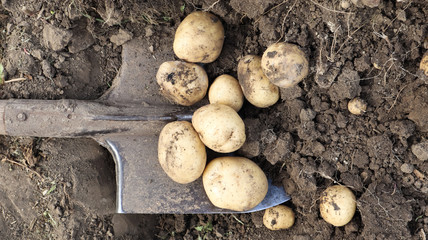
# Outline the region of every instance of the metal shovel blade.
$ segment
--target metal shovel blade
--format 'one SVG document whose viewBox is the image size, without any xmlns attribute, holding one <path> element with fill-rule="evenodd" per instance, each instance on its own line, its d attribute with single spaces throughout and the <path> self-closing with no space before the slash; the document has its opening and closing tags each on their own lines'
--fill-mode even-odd
<svg viewBox="0 0 428 240">
<path fill-rule="evenodd" d="M 116 162 L 117 200 L 117 213 L 227 213 L 232 211 L 218 208 L 211 204 L 204 191 L 201 178 L 191 183 L 183 185 L 172 181 L 161 168 L 157 159 L 157 136 L 114 136 L 103 139 L 99 139 L 110 151 L 113 155 Z M 269 190 L 264 200 L 257 206 L 247 212 L 262 210 L 282 203 L 290 199 L 282 187 L 273 186 L 269 180 Z"/>
<path fill-rule="evenodd" d="M 89 137 L 95 139 L 112 153 L 116 164 L 117 198 L 117 213 L 224 213 L 232 211 L 217 208 L 211 204 L 204 191 L 201 179 L 186 185 L 179 184 L 171 180 L 162 169 L 158 161 L 157 154 L 158 137 L 163 127 L 169 122 L 180 118 L 193 110 L 171 104 L 159 94 L 158 87 L 155 78 L 158 66 L 165 61 L 174 59 L 171 53 L 165 53 L 158 51 L 153 55 L 144 45 L 143 40 L 135 39 L 123 45 L 122 54 L 122 66 L 109 91 L 99 99 L 95 101 L 67 100 L 35 100 L 13 99 L 0 101 L 0 134 L 18 136 L 59 137 Z M 282 188 L 269 184 L 268 193 L 262 203 L 248 212 L 257 211 L 277 205 L 287 201 L 289 197 Z"/>
</svg>

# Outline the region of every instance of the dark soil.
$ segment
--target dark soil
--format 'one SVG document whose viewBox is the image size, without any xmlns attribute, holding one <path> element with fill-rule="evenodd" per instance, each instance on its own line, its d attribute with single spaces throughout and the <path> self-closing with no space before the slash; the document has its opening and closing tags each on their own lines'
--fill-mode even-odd
<svg viewBox="0 0 428 240">
<path fill-rule="evenodd" d="M 102 1 L 64 0 L 3 0 L 0 10 L 2 75 L 5 80 L 21 78 L 26 79 L 0 85 L 0 98 L 47 99 L 97 99 L 108 89 L 121 66 L 121 46 L 132 39 L 141 39 L 147 52 L 171 54 L 174 31 L 185 16 L 195 10 L 207 10 L 220 17 L 225 27 L 226 37 L 222 53 L 215 62 L 204 65 L 211 81 L 224 72 L 236 77 L 237 61 L 246 54 L 261 55 L 270 44 L 281 40 L 299 45 L 309 58 L 310 75 L 293 89 L 281 89 L 281 100 L 270 108 L 259 109 L 246 102 L 241 112 L 246 124 L 248 139 L 239 154 L 250 158 L 281 183 L 292 198 L 287 204 L 296 212 L 296 222 L 290 230 L 270 231 L 262 225 L 263 212 L 248 214 L 193 215 L 115 215 L 115 186 L 114 163 L 108 151 L 90 139 L 28 138 L 1 136 L 0 191 L 0 239 L 287 239 L 425 239 L 428 231 L 428 78 L 418 69 L 421 58 L 428 49 L 428 3 L 424 0 L 383 0 L 377 8 L 351 4 L 347 9 L 342 8 L 344 1 L 299 0 L 267 1 L 232 0 L 228 1 L 202 0 L 171 1 L 109 0 Z M 357 198 L 357 211 L 352 221 L 344 227 L 332 227 L 319 216 L 318 198 L 325 188 L 338 183 L 351 187 Z M 360 116 L 352 115 L 347 111 L 347 101 L 358 96 L 368 103 L 367 112 Z"/>
</svg>

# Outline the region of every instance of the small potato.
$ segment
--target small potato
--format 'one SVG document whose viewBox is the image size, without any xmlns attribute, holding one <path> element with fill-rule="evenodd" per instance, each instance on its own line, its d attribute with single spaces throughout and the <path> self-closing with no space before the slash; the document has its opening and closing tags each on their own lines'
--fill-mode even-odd
<svg viewBox="0 0 428 240">
<path fill-rule="evenodd" d="M 353 99 L 348 102 L 348 109 L 352 114 L 356 115 L 360 115 L 366 112 L 367 107 L 367 103 L 362 99 L 357 97 Z"/>
<path fill-rule="evenodd" d="M 185 184 L 192 182 L 201 176 L 205 168 L 207 156 L 205 147 L 195 130 L 193 128 L 191 122 L 181 121 L 175 121 L 167 124 L 161 131 L 158 144 L 158 159 L 161 166 L 168 176 L 174 181 L 178 183 Z"/>
<path fill-rule="evenodd" d="M 308 74 L 308 61 L 305 56 L 304 52 L 299 49 L 299 47 L 293 44 L 281 42 L 270 45 L 263 54 L 261 63 L 263 71 L 271 82 L 277 86 L 284 88 L 288 88 L 293 86 L 297 84 L 305 78 Z"/>
<path fill-rule="evenodd" d="M 214 15 L 210 13 L 197 11 L 190 14 L 182 21 L 176 31 L 173 45 L 173 49 L 178 58 L 182 59 L 188 62 L 194 62 L 209 63 L 215 61 L 220 54 L 223 46 L 224 38 L 224 29 L 220 20 Z"/>
<path fill-rule="evenodd" d="M 234 109 L 228 106 L 220 104 L 210 104 L 200 108 L 194 112 L 192 119 L 192 123 L 202 142 L 209 148 L 217 152 L 224 153 L 229 153 L 238 150 L 244 143 L 246 138 L 244 122 Z"/>
<path fill-rule="evenodd" d="M 279 205 L 265 210 L 265 212 L 263 218 L 263 222 L 266 227 L 271 230 L 276 230 L 287 229 L 294 225 L 295 219 L 295 215 L 292 209 L 286 206 L 282 205 Z"/>
<path fill-rule="evenodd" d="M 426 76 L 428 77 L 428 51 L 427 51 L 422 58 L 420 64 L 419 68 L 423 71 Z"/>
<path fill-rule="evenodd" d="M 356 210 L 356 199 L 354 195 L 350 189 L 344 186 L 339 185 L 335 185 L 327 188 L 321 195 L 320 202 L 320 212 L 323 219 L 327 222 L 335 226 L 343 226 L 350 222 L 354 215 Z"/>
<path fill-rule="evenodd" d="M 244 211 L 252 209 L 262 201 L 266 195 L 268 190 L 268 182 L 264 173 L 257 164 L 246 158 L 242 157 L 221 157 L 212 160 L 207 166 L 202 177 L 204 189 L 209 199 L 216 207 L 238 211 Z"/>
<path fill-rule="evenodd" d="M 245 97 L 250 103 L 257 107 L 261 108 L 265 108 L 271 106 L 277 102 L 280 96 L 278 87 L 272 84 L 263 72 L 261 66 L 261 57 L 253 55 L 247 55 L 240 60 L 238 66 L 238 79 Z"/>
<path fill-rule="evenodd" d="M 241 88 L 237 79 L 229 75 L 225 74 L 216 78 L 209 88 L 208 95 L 209 102 L 212 104 L 216 103 L 226 105 L 231 107 L 238 112 L 241 108 L 243 104 L 244 98 Z"/>
<path fill-rule="evenodd" d="M 185 106 L 190 106 L 203 99 L 206 94 L 208 87 L 208 77 L 204 69 L 198 65 L 179 61 L 168 61 L 161 64 L 156 75 L 157 82 L 160 86 L 160 90 L 163 96 L 176 103 Z"/>
</svg>

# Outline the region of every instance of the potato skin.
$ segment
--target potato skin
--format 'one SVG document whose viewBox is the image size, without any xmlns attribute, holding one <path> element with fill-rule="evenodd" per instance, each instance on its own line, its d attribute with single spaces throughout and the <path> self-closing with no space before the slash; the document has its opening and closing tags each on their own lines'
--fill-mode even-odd
<svg viewBox="0 0 428 240">
<path fill-rule="evenodd" d="M 204 69 L 198 65 L 179 61 L 168 61 L 161 64 L 156 75 L 157 82 L 160 87 L 161 94 L 170 100 L 178 104 L 185 106 L 190 106 L 203 99 L 207 92 L 208 88 L 208 77 Z"/>
<path fill-rule="evenodd" d="M 237 79 L 227 74 L 223 74 L 215 79 L 211 85 L 208 92 L 208 99 L 211 104 L 216 103 L 226 105 L 231 107 L 238 112 L 241 108 L 243 104 L 244 98 L 241 87 Z"/>
<path fill-rule="evenodd" d="M 366 112 L 367 107 L 367 103 L 362 99 L 357 97 L 353 99 L 348 102 L 348 109 L 352 114 L 356 115 L 360 115 Z"/>
<path fill-rule="evenodd" d="M 263 222 L 266 227 L 271 230 L 276 230 L 287 229 L 294 225 L 295 219 L 295 215 L 292 209 L 286 206 L 282 205 L 279 205 L 266 209 L 263 218 Z"/>
<path fill-rule="evenodd" d="M 198 135 L 190 122 L 182 121 L 176 121 L 167 124 L 162 130 L 159 137 L 158 148 L 158 159 L 161 166 L 168 176 L 174 181 L 182 184 L 186 184 L 192 182 L 200 177 L 204 170 L 206 163 L 206 159 L 207 159 L 205 146 L 200 140 Z"/>
<path fill-rule="evenodd" d="M 212 160 L 207 166 L 202 176 L 203 184 L 206 193 L 211 202 L 217 207 L 238 211 L 244 211 L 252 209 L 262 201 L 267 193 L 268 189 L 268 182 L 264 173 L 257 164 L 246 158 L 242 157 L 221 157 Z"/>
<path fill-rule="evenodd" d="M 277 86 L 283 88 L 288 88 L 293 86 L 297 84 L 305 78 L 308 74 L 309 67 L 308 66 L 308 61 L 305 56 L 304 52 L 299 49 L 299 47 L 293 44 L 281 42 L 270 45 L 263 54 L 261 63 L 263 71 L 271 82 Z"/>
<path fill-rule="evenodd" d="M 245 131 L 245 126 L 243 121 L 234 109 L 228 106 L 220 104 L 210 104 L 202 107 L 195 111 L 192 118 L 192 123 L 201 140 L 208 148 L 221 153 L 229 153 L 238 150 L 244 143 L 246 138 Z"/>
<path fill-rule="evenodd" d="M 238 67 L 238 79 L 245 97 L 250 103 L 257 107 L 261 108 L 265 108 L 271 106 L 277 102 L 279 98 L 279 88 L 272 84 L 263 72 L 261 66 L 261 57 L 253 55 L 247 55 L 242 58 L 239 62 Z"/>
<path fill-rule="evenodd" d="M 224 29 L 220 20 L 212 13 L 196 11 L 188 15 L 180 24 L 176 31 L 173 45 L 173 49 L 178 58 L 182 59 L 188 62 L 194 62 L 209 63 L 215 61 L 221 53 L 224 41 Z"/>
<path fill-rule="evenodd" d="M 420 63 L 420 67 L 419 65 L 420 70 L 422 70 L 424 74 L 428 77 L 428 51 L 427 51 L 422 58 Z"/>
<path fill-rule="evenodd" d="M 335 226 L 343 226 L 350 222 L 354 215 L 356 210 L 356 200 L 355 196 L 350 189 L 344 186 L 338 185 L 328 187 L 321 195 L 320 202 L 320 212 L 323 219 L 327 222 Z"/>
</svg>

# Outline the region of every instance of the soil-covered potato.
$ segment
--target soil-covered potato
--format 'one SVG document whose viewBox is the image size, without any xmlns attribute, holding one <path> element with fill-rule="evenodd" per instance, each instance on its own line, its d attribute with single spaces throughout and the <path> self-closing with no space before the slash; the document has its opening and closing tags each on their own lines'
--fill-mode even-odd
<svg viewBox="0 0 428 240">
<path fill-rule="evenodd" d="M 271 45 L 267 48 L 262 57 L 261 65 L 264 72 L 270 81 L 277 86 L 284 88 L 288 88 L 293 86 L 297 84 L 305 78 L 308 74 L 309 67 L 308 66 L 308 61 L 303 51 L 296 45 L 288 43 L 280 42 Z"/>
<path fill-rule="evenodd" d="M 252 209 L 262 201 L 266 195 L 268 190 L 268 182 L 264 173 L 257 164 L 246 158 L 242 157 L 221 157 L 213 160 L 207 165 L 202 177 L 204 189 L 209 199 L 216 207 L 238 211 L 244 211 Z"/>
<path fill-rule="evenodd" d="M 427 51 L 422 58 L 420 64 L 419 68 L 423 71 L 426 76 L 428 76 L 428 51 Z"/>
<path fill-rule="evenodd" d="M 215 79 L 211 85 L 208 92 L 208 98 L 210 103 L 212 104 L 216 103 L 226 105 L 231 107 L 238 112 L 241 108 L 243 104 L 244 100 L 244 96 L 241 88 L 237 79 L 227 74 L 223 74 Z"/>
<path fill-rule="evenodd" d="M 277 102 L 280 95 L 278 87 L 272 84 L 263 72 L 261 65 L 261 57 L 253 55 L 247 55 L 240 60 L 238 66 L 238 79 L 245 97 L 250 103 L 257 107 L 264 108 L 271 106 Z"/>
<path fill-rule="evenodd" d="M 206 94 L 208 87 L 208 76 L 203 68 L 196 64 L 177 61 L 168 61 L 161 64 L 156 75 L 157 83 L 159 84 L 162 95 L 175 103 L 186 106 L 190 106 L 201 100 Z"/>
<path fill-rule="evenodd" d="M 182 21 L 176 31 L 173 46 L 174 53 L 181 59 L 190 62 L 210 63 L 216 60 L 220 54 L 223 46 L 224 38 L 224 29 L 220 20 L 214 15 L 210 13 L 197 11 L 190 14 Z"/>
<path fill-rule="evenodd" d="M 367 103 L 362 99 L 357 97 L 353 99 L 348 102 L 348 109 L 352 114 L 356 115 L 360 115 L 366 112 L 367 108 Z"/>
<path fill-rule="evenodd" d="M 341 185 L 329 186 L 321 195 L 320 202 L 320 212 L 323 219 L 327 222 L 335 226 L 343 226 L 350 222 L 354 215 L 356 210 L 356 200 L 355 196 L 350 189 Z"/>
<path fill-rule="evenodd" d="M 272 207 L 268 209 L 266 209 L 263 218 L 263 222 L 266 227 L 271 230 L 276 230 L 287 229 L 294 225 L 295 219 L 295 215 L 292 209 L 286 206 L 282 205 L 277 205 L 279 206 Z"/>
<path fill-rule="evenodd" d="M 210 104 L 200 108 L 193 114 L 192 123 L 202 142 L 209 148 L 215 151 L 223 153 L 229 153 L 238 150 L 244 143 L 246 138 L 244 122 L 234 109 L 228 106 L 220 104 Z"/>
<path fill-rule="evenodd" d="M 191 123 L 186 121 L 175 121 L 167 124 L 162 130 L 159 137 L 158 148 L 158 159 L 161 166 L 169 177 L 176 182 L 183 184 L 192 182 L 200 177 L 204 170 L 206 163 L 206 150 L 204 145 L 199 138 Z"/>
</svg>

